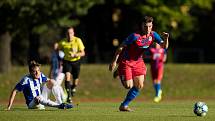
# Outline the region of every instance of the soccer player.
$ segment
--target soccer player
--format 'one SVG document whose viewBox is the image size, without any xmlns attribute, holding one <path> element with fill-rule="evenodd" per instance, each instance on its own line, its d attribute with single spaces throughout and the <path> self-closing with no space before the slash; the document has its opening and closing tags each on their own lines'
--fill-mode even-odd
<svg viewBox="0 0 215 121">
<path fill-rule="evenodd" d="M 65 75 L 62 71 L 63 67 L 62 64 L 62 60 L 64 56 L 64 53 L 61 51 L 59 51 L 58 43 L 54 43 L 53 51 L 51 55 L 51 65 L 49 77 L 54 80 L 55 80 L 55 83 L 50 90 L 45 83 L 44 87 L 43 85 L 42 93 L 42 96 L 46 99 L 48 99 L 49 96 L 51 92 L 52 92 L 55 98 L 57 103 L 63 103 L 65 98 L 66 98 L 62 87 L 61 85 L 64 79 Z"/>
<path fill-rule="evenodd" d="M 62 39 L 59 43 L 59 47 L 65 54 L 63 61 L 63 73 L 65 73 L 65 87 L 67 92 L 68 98 L 67 96 L 67 101 L 68 103 L 72 102 L 71 97 L 72 96 L 74 96 L 74 94 L 76 91 L 75 87 L 77 86 L 79 82 L 79 78 L 80 68 L 81 62 L 80 61 L 81 57 L 85 56 L 85 52 L 84 50 L 85 48 L 81 39 L 75 36 L 74 35 L 74 29 L 73 27 L 69 27 L 67 31 L 67 38 Z M 71 85 L 71 82 L 71 78 L 73 78 L 73 81 Z"/>
<path fill-rule="evenodd" d="M 161 82 L 163 77 L 164 63 L 166 60 L 166 49 L 160 48 L 162 47 L 158 44 L 155 44 L 154 47 L 150 48 L 149 50 L 151 54 L 151 63 L 150 61 L 151 69 L 151 74 L 152 78 L 155 91 L 154 103 L 155 102 L 159 102 L 162 98 Z"/>
<path fill-rule="evenodd" d="M 16 85 L 14 89 L 12 91 L 10 96 L 9 101 L 7 108 L 7 110 L 10 110 L 15 98 L 17 92 L 18 92 L 22 91 L 24 95 L 26 102 L 27 105 L 29 109 L 36 109 L 36 108 L 40 109 L 44 109 L 43 105 L 47 106 L 54 107 L 61 109 L 65 109 L 73 108 L 73 105 L 64 103 L 60 104 L 52 101 L 48 99 L 49 100 L 44 99 L 41 94 L 41 85 L 46 82 L 50 84 L 48 85 L 52 85 L 52 81 L 54 80 L 47 79 L 47 78 L 40 70 L 40 64 L 36 63 L 35 61 L 31 61 L 29 64 L 29 74 L 25 75 Z"/>
<path fill-rule="evenodd" d="M 117 49 L 113 58 L 112 62 L 109 66 L 109 71 L 113 71 L 116 66 L 118 60 L 119 58 L 118 66 L 118 73 L 123 86 L 127 89 L 129 89 L 127 95 L 124 100 L 121 104 L 119 108 L 120 111 L 131 111 L 131 110 L 128 105 L 133 100 L 138 96 L 140 89 L 142 89 L 144 85 L 144 81 L 146 73 L 146 67 L 145 65 L 142 57 L 144 49 L 147 49 L 154 42 L 158 43 L 159 44 L 164 48 L 168 48 L 168 40 L 169 34 L 165 32 L 163 32 L 163 39 L 161 39 L 161 38 L 157 32 L 153 31 L 152 32 L 153 22 L 153 18 L 148 16 L 145 16 L 141 24 L 141 33 L 134 33 L 128 36 Z M 122 55 L 119 60 L 120 53 Z"/>
</svg>

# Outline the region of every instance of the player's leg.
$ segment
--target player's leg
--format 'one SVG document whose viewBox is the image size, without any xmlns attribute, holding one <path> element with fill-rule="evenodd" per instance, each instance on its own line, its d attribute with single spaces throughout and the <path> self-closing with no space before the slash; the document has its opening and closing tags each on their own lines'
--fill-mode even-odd
<svg viewBox="0 0 215 121">
<path fill-rule="evenodd" d="M 162 92 L 161 85 L 161 81 L 163 77 L 163 68 L 161 67 L 157 70 L 157 74 L 156 78 L 153 79 L 154 86 L 156 94 L 155 95 L 154 102 L 160 102 L 160 101 L 162 98 Z"/>
<path fill-rule="evenodd" d="M 71 86 L 72 86 L 70 81 L 71 79 L 71 73 L 70 72 L 66 72 L 65 86 L 65 87 L 67 94 L 67 102 L 70 103 L 72 102 L 71 95 Z"/>
<path fill-rule="evenodd" d="M 133 85 L 132 74 L 131 69 L 130 67 L 123 64 L 120 64 L 118 68 L 119 70 L 119 76 L 122 84 L 126 89 L 130 89 L 127 94 L 124 100 L 121 104 L 119 108 L 120 111 L 131 111 L 131 110 L 128 106 L 131 101 L 132 101 L 135 96 L 136 98 L 136 95 L 135 90 L 132 89 Z"/>
<path fill-rule="evenodd" d="M 70 103 L 72 102 L 71 97 L 71 81 L 70 83 L 71 79 L 71 70 L 72 72 L 71 62 L 67 61 L 64 60 L 63 65 L 63 71 L 65 74 L 65 87 L 67 94 L 67 102 Z"/>
<path fill-rule="evenodd" d="M 65 74 L 63 73 L 59 73 L 55 79 L 58 85 L 61 85 L 65 77 Z"/>
<path fill-rule="evenodd" d="M 129 80 L 133 78 L 132 84 L 133 84 L 130 90 L 129 90 L 127 95 L 125 99 L 121 105 L 120 107 L 121 109 L 128 107 L 128 104 L 133 100 L 139 95 L 139 90 L 143 88 L 143 84 L 146 72 L 146 68 L 144 62 L 141 61 L 137 62 L 136 62 L 131 65 L 135 65 L 134 66 L 130 68 L 130 66 L 127 66 L 125 73 L 127 75 L 126 77 L 126 81 L 127 79 L 129 84 Z M 128 111 L 126 110 L 120 110 L 123 111 Z M 121 73 L 120 70 L 119 73 Z"/>
<path fill-rule="evenodd" d="M 79 80 L 80 68 L 81 64 L 79 60 L 77 61 L 72 63 L 72 70 L 73 82 L 71 88 L 71 95 L 74 96 L 76 92 L 76 89 L 75 89 L 77 86 L 79 82 Z"/>
<path fill-rule="evenodd" d="M 58 85 L 54 85 L 52 88 L 52 92 L 55 98 L 57 103 L 59 104 L 63 103 L 63 96 L 61 92 L 62 87 Z"/>
<path fill-rule="evenodd" d="M 37 96 L 37 98 L 36 96 L 32 102 L 32 105 L 30 102 L 29 107 L 33 105 L 34 104 L 41 104 L 46 106 L 53 107 L 61 109 L 65 109 L 66 107 L 66 109 L 73 108 L 73 105 L 69 104 L 62 103 L 60 104 L 52 101 L 48 99 L 48 100 L 45 99 L 41 96 Z"/>
<path fill-rule="evenodd" d="M 28 109 L 35 109 L 44 110 L 45 108 L 45 106 L 41 104 L 37 101 L 34 99 L 28 104 Z"/>
<path fill-rule="evenodd" d="M 56 78 L 57 85 L 59 85 L 59 87 L 58 91 L 60 92 L 61 98 L 63 101 L 63 103 L 65 99 L 66 101 L 66 94 L 65 96 L 64 91 L 61 85 L 65 77 L 65 74 L 63 73 L 59 73 Z"/>
<path fill-rule="evenodd" d="M 48 88 L 46 84 L 42 87 L 42 97 L 43 95 L 44 99 L 48 99 L 51 92 L 51 89 Z"/>
</svg>

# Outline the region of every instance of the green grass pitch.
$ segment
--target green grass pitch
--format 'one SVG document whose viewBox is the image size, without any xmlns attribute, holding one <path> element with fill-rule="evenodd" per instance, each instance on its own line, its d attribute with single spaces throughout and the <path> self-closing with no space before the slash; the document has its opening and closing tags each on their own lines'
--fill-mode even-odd
<svg viewBox="0 0 215 121">
<path fill-rule="evenodd" d="M 135 110 L 132 112 L 122 112 L 118 111 L 119 102 L 81 102 L 79 105 L 72 109 L 67 110 L 63 110 L 52 108 L 46 108 L 46 110 L 29 110 L 23 105 L 16 105 L 9 111 L 5 111 L 2 105 L 1 107 L 0 118 L 1 121 L 213 121 L 215 118 L 215 105 L 214 101 L 206 101 L 209 108 L 208 114 L 204 117 L 200 117 L 196 116 L 193 112 L 193 106 L 194 102 L 190 100 L 182 100 L 178 101 L 164 101 L 160 103 L 154 103 L 150 101 L 136 101 L 132 102 L 130 106 Z"/>
<path fill-rule="evenodd" d="M 22 67 L 14 66 L 9 73 L 0 74 L 0 121 L 215 121 L 215 95 L 214 91 L 215 87 L 215 64 L 166 64 L 164 78 L 162 82 L 163 94 L 163 100 L 159 103 L 153 103 L 154 91 L 150 76 L 150 70 L 149 65 L 147 65 L 148 69 L 145 82 L 145 87 L 141 90 L 140 95 L 129 106 L 136 111 L 130 112 L 119 112 L 118 107 L 122 99 L 124 98 L 128 91 L 123 88 L 120 81 L 112 78 L 112 73 L 108 71 L 108 64 L 83 64 L 80 76 L 80 83 L 77 89 L 77 96 L 74 97 L 74 104 L 80 102 L 80 105 L 70 110 L 60 110 L 52 108 L 48 108 L 45 110 L 28 110 L 24 104 L 23 94 L 18 93 L 11 111 L 5 111 L 6 105 L 11 91 L 22 76 L 28 72 L 26 66 Z M 194 103 L 198 101 L 203 101 L 208 105 L 209 111 L 205 117 L 197 117 L 193 112 Z M 45 65 L 40 69 L 46 74 L 48 74 L 49 66 Z"/>
</svg>

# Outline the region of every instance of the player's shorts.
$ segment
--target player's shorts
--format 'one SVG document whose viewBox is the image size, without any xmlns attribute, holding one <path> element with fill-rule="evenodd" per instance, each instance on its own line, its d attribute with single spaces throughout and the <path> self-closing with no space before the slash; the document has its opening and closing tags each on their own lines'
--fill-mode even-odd
<svg viewBox="0 0 215 121">
<path fill-rule="evenodd" d="M 73 79 L 77 79 L 79 77 L 80 71 L 80 64 L 81 66 L 80 60 L 72 62 L 71 61 L 63 60 L 63 73 L 70 72 L 72 74 L 73 78 Z"/>
<path fill-rule="evenodd" d="M 119 64 L 118 68 L 119 76 L 121 80 L 121 81 L 125 81 L 130 80 L 137 76 L 144 75 L 145 77 L 147 69 L 144 62 L 142 60 L 134 61 L 122 60 Z"/>
<path fill-rule="evenodd" d="M 152 79 L 155 80 L 161 81 L 163 77 L 163 66 L 161 65 L 156 68 L 155 66 L 151 65 L 151 71 Z"/>
</svg>

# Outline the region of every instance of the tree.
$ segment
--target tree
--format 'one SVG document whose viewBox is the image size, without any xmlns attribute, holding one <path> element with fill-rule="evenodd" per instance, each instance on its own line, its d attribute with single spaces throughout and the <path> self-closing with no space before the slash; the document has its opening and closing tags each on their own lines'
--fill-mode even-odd
<svg viewBox="0 0 215 121">
<path fill-rule="evenodd" d="M 3 40 L 5 37 L 12 38 L 12 43 L 14 42 L 13 40 L 20 41 L 17 43 L 27 43 L 28 49 L 28 53 L 26 54 L 30 57 L 28 59 L 40 60 L 39 50 L 40 42 L 40 36 L 44 33 L 48 31 L 50 27 L 53 28 L 60 28 L 70 26 L 74 26 L 79 24 L 79 16 L 86 14 L 89 7 L 90 7 L 96 3 L 101 3 L 103 0 L 93 0 L 95 1 L 83 0 L 80 1 L 76 0 L 69 0 L 65 1 L 59 0 L 50 1 L 38 0 L 33 0 L 29 1 L 23 0 L 2 0 L 0 3 L 0 16 L 1 20 L 0 27 L 1 29 L 0 36 Z M 1 52 L 9 52 L 6 54 L 0 52 L 0 56 L 8 58 L 10 55 L 9 51 L 3 50 Z M 10 51 L 10 43 L 6 45 L 2 39 L 0 45 L 8 46 L 1 49 L 8 48 Z M 11 63 L 10 59 L 7 61 L 0 61 L 2 65 L 9 65 L 5 63 Z M 3 69 L 2 72 L 7 71 Z M 16 54 L 20 54 L 17 52 L 16 50 Z M 28 57 L 24 57 L 25 60 Z"/>
</svg>

